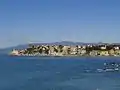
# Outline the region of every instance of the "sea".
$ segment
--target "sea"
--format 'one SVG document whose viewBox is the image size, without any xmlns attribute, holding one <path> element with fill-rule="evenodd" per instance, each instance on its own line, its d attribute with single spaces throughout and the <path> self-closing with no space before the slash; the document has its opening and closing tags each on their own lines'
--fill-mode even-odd
<svg viewBox="0 0 120 90">
<path fill-rule="evenodd" d="M 21 57 L 4 55 L 0 55 L 0 90 L 120 90 L 120 72 L 99 72 L 98 70 L 103 68 L 103 64 L 106 63 L 113 62 L 120 63 L 120 58 L 118 57 Z"/>
</svg>

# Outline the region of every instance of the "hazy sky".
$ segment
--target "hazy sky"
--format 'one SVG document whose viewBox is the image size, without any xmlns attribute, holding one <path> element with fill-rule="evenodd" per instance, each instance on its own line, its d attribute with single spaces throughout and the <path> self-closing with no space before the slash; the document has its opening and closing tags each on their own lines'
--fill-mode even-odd
<svg viewBox="0 0 120 90">
<path fill-rule="evenodd" d="M 15 45 L 20 44 L 24 44 L 30 42 L 44 42 L 65 41 L 65 40 L 70 41 L 91 42 L 120 42 L 120 0 L 0 0 L 0 48 L 2 47 L 6 47 Z"/>
</svg>

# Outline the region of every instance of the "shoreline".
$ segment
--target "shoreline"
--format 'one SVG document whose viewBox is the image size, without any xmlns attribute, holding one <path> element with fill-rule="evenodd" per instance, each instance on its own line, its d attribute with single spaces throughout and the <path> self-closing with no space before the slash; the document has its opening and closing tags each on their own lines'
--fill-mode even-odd
<svg viewBox="0 0 120 90">
<path fill-rule="evenodd" d="M 120 56 L 119 55 L 117 56 L 96 56 L 84 55 L 83 56 L 77 55 L 61 55 L 63 56 L 59 55 L 9 55 L 9 56 L 22 57 L 57 57 L 55 58 L 60 57 L 76 57 L 80 58 L 83 57 L 87 58 L 91 57 L 89 58 L 93 57 L 91 58 L 98 57 L 114 57 L 119 58 Z"/>
<path fill-rule="evenodd" d="M 35 57 L 37 56 L 42 57 L 40 56 L 45 57 L 120 57 L 120 46 L 118 45 L 111 45 L 113 44 L 109 45 L 110 44 L 106 45 L 107 44 L 103 45 L 99 45 L 93 46 L 95 45 L 79 46 L 80 45 L 75 46 L 71 46 L 57 45 L 29 45 L 28 48 L 19 50 L 15 49 L 12 50 L 9 54 L 13 56 L 25 56 L 29 57 L 30 56 Z"/>
</svg>

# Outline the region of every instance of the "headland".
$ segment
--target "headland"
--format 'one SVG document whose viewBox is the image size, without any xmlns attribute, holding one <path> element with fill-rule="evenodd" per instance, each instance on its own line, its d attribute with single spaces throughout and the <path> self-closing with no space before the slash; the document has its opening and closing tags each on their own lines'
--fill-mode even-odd
<svg viewBox="0 0 120 90">
<path fill-rule="evenodd" d="M 120 44 L 111 44 L 105 43 L 107 44 L 99 44 L 91 45 L 93 44 L 89 45 L 91 44 L 83 45 L 41 45 L 41 44 L 39 45 L 29 44 L 27 48 L 23 49 L 13 49 L 10 53 L 10 55 L 23 56 L 74 56 L 72 57 L 77 56 L 120 56 Z"/>
</svg>

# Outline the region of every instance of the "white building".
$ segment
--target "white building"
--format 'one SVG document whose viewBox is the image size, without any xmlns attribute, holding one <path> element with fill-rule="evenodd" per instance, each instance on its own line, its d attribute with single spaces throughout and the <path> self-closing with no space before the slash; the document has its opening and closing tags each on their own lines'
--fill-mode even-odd
<svg viewBox="0 0 120 90">
<path fill-rule="evenodd" d="M 19 56 L 20 55 L 18 50 L 13 49 L 11 53 L 9 54 Z"/>
</svg>

